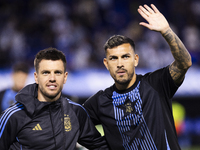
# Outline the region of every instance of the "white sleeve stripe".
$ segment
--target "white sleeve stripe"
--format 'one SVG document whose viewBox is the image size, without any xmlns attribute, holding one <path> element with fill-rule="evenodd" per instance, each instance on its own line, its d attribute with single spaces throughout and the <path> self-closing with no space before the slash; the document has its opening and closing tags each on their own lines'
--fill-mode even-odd
<svg viewBox="0 0 200 150">
<path fill-rule="evenodd" d="M 5 128 L 5 126 L 7 122 L 11 115 L 18 111 L 23 109 L 23 105 L 19 103 L 16 103 L 18 104 L 11 106 L 13 107 L 10 107 L 6 110 L 5 111 L 3 115 L 1 116 L 0 123 L 0 139 L 2 135 Z"/>
</svg>

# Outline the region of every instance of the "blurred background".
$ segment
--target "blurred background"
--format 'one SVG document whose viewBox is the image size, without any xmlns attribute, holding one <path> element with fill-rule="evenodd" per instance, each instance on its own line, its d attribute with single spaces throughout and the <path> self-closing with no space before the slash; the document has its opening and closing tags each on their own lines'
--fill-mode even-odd
<svg viewBox="0 0 200 150">
<path fill-rule="evenodd" d="M 169 65 L 174 60 L 167 44 L 160 34 L 149 30 L 139 25 L 139 22 L 144 21 L 137 11 L 139 5 L 154 3 L 166 18 L 175 32 L 181 39 L 192 56 L 193 66 L 189 69 L 184 82 L 175 95 L 173 106 L 175 122 L 180 145 L 185 150 L 200 150 L 200 86 L 200 18 L 200 0 L 100 0 L 4 0 L 0 0 L 0 80 L 1 83 L 0 90 L 2 90 L 13 87 L 12 71 L 13 65 L 19 62 L 24 62 L 31 67 L 25 84 L 34 83 L 33 73 L 34 71 L 33 64 L 33 60 L 37 52 L 48 47 L 54 47 L 64 52 L 67 58 L 67 69 L 69 73 L 68 80 L 64 87 L 63 92 L 73 100 L 81 104 L 90 96 L 100 90 L 112 85 L 114 83 L 108 72 L 103 65 L 104 52 L 103 45 L 109 37 L 115 34 L 121 34 L 129 37 L 135 41 L 136 47 L 136 53 L 140 55 L 139 65 L 136 69 L 136 73 L 141 74 Z"/>
</svg>

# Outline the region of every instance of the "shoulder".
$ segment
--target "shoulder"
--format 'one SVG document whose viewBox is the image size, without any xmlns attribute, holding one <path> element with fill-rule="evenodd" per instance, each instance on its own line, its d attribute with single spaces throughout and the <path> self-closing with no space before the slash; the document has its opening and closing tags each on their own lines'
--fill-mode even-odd
<svg viewBox="0 0 200 150">
<path fill-rule="evenodd" d="M 71 109 L 74 113 L 75 112 L 76 115 L 80 115 L 82 113 L 83 114 L 87 114 L 87 113 L 84 107 L 81 105 L 75 102 L 74 102 L 71 100 L 65 97 L 64 99 L 63 97 L 63 103 L 65 104 L 63 104 L 65 108 L 68 104 L 68 107 L 71 107 L 67 109 Z"/>
<path fill-rule="evenodd" d="M 105 91 L 101 90 L 96 93 L 87 99 L 90 100 L 94 100 L 98 99 L 98 97 L 106 94 L 106 92 L 107 88 Z"/>
<path fill-rule="evenodd" d="M 113 87 L 113 85 L 109 87 L 104 90 L 100 90 L 96 93 L 87 99 L 87 101 L 98 101 L 98 99 L 104 97 L 104 98 L 108 97 L 106 98 L 112 97 L 112 94 L 114 90 Z"/>
<path fill-rule="evenodd" d="M 20 103 L 17 102 L 17 103 L 12 104 L 11 106 L 1 113 L 1 118 L 4 117 L 2 118 L 7 118 L 8 120 L 11 116 L 15 115 L 18 115 L 20 112 L 20 114 L 24 113 L 23 109 L 24 111 L 24 105 Z"/>
<path fill-rule="evenodd" d="M 143 86 L 144 91 L 147 91 L 147 87 L 151 87 L 152 88 L 156 91 L 161 94 L 166 95 L 166 92 L 170 97 L 174 95 L 174 94 L 178 88 L 178 87 L 173 80 L 170 74 L 169 70 L 169 66 L 166 66 L 166 67 L 156 70 L 152 72 L 146 73 L 141 80 L 141 89 Z"/>
<path fill-rule="evenodd" d="M 168 67 L 164 67 L 151 72 L 148 72 L 143 75 L 139 74 L 137 74 L 137 79 L 139 83 L 140 81 L 140 87 L 145 86 L 145 89 L 147 85 L 148 86 L 155 88 L 153 89 L 161 88 L 159 87 L 165 84 L 172 79 L 171 78 L 169 71 L 169 67 L 167 66 Z"/>
<path fill-rule="evenodd" d="M 26 114 L 24 112 L 24 106 L 20 103 L 16 103 L 12 105 L 4 111 L 2 112 L 0 117 L 1 119 L 1 126 L 5 126 L 7 124 L 14 125 L 19 124 L 16 122 L 19 122 L 20 120 L 20 122 L 24 121 L 25 116 Z"/>
<path fill-rule="evenodd" d="M 164 67 L 151 72 L 145 73 L 147 74 L 142 75 L 141 79 L 142 81 L 155 82 L 161 80 L 165 78 L 165 79 L 167 78 L 171 78 L 169 71 L 169 66 L 165 67 Z"/>
<path fill-rule="evenodd" d="M 99 113 L 102 107 L 104 107 L 109 106 L 112 102 L 112 98 L 113 92 L 114 90 L 112 85 L 111 87 L 104 89 L 106 90 L 101 90 L 97 92 L 97 93 L 93 95 L 85 101 L 83 105 L 84 107 L 88 112 L 91 117 L 94 113 Z"/>
<path fill-rule="evenodd" d="M 106 90 L 102 91 L 104 90 L 101 90 L 96 93 L 90 97 L 84 102 L 83 106 L 86 108 L 97 107 L 97 106 L 101 100 L 106 98 L 108 93 L 107 88 Z"/>
<path fill-rule="evenodd" d="M 164 73 L 169 72 L 169 66 L 165 66 L 167 67 L 160 68 L 153 71 L 148 72 L 143 76 L 145 77 L 146 76 L 150 76 L 159 74 L 159 75 Z"/>
</svg>

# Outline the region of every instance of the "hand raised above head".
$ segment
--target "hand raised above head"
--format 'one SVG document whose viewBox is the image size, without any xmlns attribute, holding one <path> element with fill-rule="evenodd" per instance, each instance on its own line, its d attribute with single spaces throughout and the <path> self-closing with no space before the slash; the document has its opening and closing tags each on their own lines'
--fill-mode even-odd
<svg viewBox="0 0 200 150">
<path fill-rule="evenodd" d="M 140 21 L 140 25 L 141 25 L 148 28 L 148 29 L 156 31 L 163 33 L 167 31 L 170 27 L 169 28 L 169 24 L 165 17 L 163 15 L 155 6 L 156 5 L 151 4 L 151 7 L 149 7 L 149 6 L 145 4 L 144 6 L 139 6 L 138 10 L 139 14 L 149 23 L 141 22 Z"/>
</svg>

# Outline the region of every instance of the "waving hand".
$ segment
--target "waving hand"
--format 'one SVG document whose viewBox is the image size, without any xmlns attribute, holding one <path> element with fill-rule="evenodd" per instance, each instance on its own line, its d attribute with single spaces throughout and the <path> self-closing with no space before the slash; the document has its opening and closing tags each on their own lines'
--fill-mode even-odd
<svg viewBox="0 0 200 150">
<path fill-rule="evenodd" d="M 139 6 L 138 10 L 139 14 L 149 23 L 141 22 L 140 21 L 140 25 L 141 25 L 148 28 L 149 29 L 155 31 L 160 32 L 165 39 L 169 45 L 173 56 L 175 60 L 172 63 L 169 67 L 169 70 L 172 78 L 177 85 L 179 85 L 183 81 L 185 74 L 190 66 L 192 65 L 191 57 L 189 53 L 184 45 L 177 35 L 173 32 L 169 25 L 168 21 L 166 19 L 160 11 L 152 4 L 151 3 L 151 7 L 147 6 L 148 5 L 140 6 Z"/>
<path fill-rule="evenodd" d="M 170 28 L 168 22 L 163 15 L 155 6 L 156 5 L 151 4 L 151 9 L 150 7 L 146 5 L 142 6 L 139 6 L 138 10 L 139 14 L 149 23 L 141 22 L 140 21 L 140 25 L 141 25 L 148 28 L 148 29 L 156 31 L 163 33 Z"/>
</svg>

